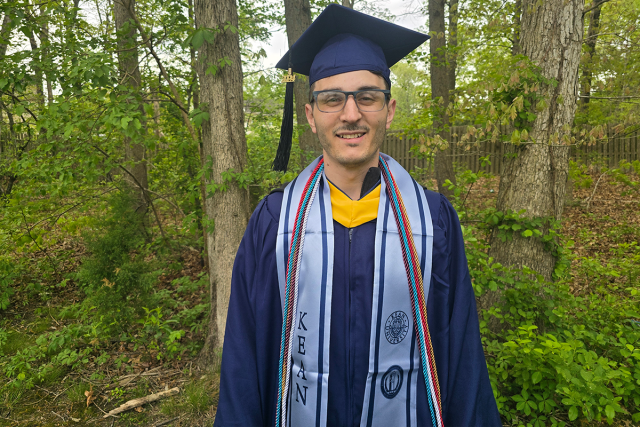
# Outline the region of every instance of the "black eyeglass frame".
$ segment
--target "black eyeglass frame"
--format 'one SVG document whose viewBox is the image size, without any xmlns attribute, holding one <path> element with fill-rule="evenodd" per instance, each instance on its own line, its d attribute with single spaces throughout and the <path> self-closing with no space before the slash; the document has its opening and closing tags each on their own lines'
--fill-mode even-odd
<svg viewBox="0 0 640 427">
<path fill-rule="evenodd" d="M 323 111 L 318 107 L 318 111 L 325 113 L 334 113 L 341 112 L 345 107 L 347 102 L 350 95 L 352 95 L 355 103 L 359 111 L 364 112 L 376 112 L 381 111 L 390 99 L 391 91 L 387 89 L 365 89 L 353 91 L 345 91 L 329 89 L 330 90 L 314 91 L 312 93 L 313 97 L 311 102 L 317 102 L 317 96 L 322 93 L 330 92 L 334 92 L 343 93 L 345 96 L 345 100 L 343 105 L 341 109 L 336 111 L 327 112 Z M 385 94 L 385 101 L 382 106 L 379 110 L 367 111 L 363 111 L 359 106 L 357 100 L 356 95 L 363 92 L 379 92 Z"/>
</svg>

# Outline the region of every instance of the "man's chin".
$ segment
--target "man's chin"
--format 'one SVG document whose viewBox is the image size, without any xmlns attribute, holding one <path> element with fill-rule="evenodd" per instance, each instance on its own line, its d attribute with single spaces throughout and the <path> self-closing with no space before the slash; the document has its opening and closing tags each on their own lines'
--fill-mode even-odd
<svg viewBox="0 0 640 427">
<path fill-rule="evenodd" d="M 345 167 L 351 168 L 360 167 L 374 162 L 377 157 L 377 153 L 369 153 L 357 155 L 332 156 L 336 162 Z"/>
</svg>

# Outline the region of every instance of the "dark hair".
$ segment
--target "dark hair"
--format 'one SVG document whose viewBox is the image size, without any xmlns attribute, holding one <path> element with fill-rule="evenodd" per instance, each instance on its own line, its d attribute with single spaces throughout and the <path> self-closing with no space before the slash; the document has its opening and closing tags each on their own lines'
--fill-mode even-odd
<svg viewBox="0 0 640 427">
<path fill-rule="evenodd" d="M 386 90 L 390 90 L 390 83 L 388 83 L 386 79 L 385 80 L 381 72 L 377 71 L 369 71 L 372 73 L 380 77 L 382 77 L 385 83 L 385 88 Z M 314 83 L 310 85 L 309 94 L 309 103 L 313 105 L 313 94 L 315 83 L 314 81 Z M 390 95 L 387 97 L 390 98 Z"/>
</svg>

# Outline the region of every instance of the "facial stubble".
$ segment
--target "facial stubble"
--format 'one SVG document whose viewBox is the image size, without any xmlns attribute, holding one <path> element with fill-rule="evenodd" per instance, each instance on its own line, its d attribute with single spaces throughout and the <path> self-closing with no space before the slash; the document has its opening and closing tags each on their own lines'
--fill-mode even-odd
<svg viewBox="0 0 640 427">
<path fill-rule="evenodd" d="M 373 129 L 374 133 L 371 145 L 374 149 L 363 158 L 345 158 L 334 152 L 332 147 L 328 140 L 326 130 L 319 127 L 317 127 L 317 133 L 320 144 L 325 152 L 343 166 L 348 168 L 357 167 L 369 163 L 380 149 L 386 135 L 386 116 L 379 120 Z M 336 137 L 338 132 L 345 131 L 353 132 L 362 131 L 368 134 L 372 132 L 368 126 L 346 125 L 336 129 L 331 132 L 331 137 Z M 350 145 L 347 141 L 346 146 L 357 146 L 357 144 Z M 318 126 L 317 121 L 316 126 Z"/>
</svg>

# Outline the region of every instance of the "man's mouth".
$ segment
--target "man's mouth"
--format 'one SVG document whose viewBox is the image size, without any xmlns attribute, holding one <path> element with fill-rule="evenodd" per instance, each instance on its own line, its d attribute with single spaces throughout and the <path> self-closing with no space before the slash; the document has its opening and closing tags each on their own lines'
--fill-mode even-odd
<svg viewBox="0 0 640 427">
<path fill-rule="evenodd" d="M 365 135 L 365 133 L 356 133 L 354 134 L 342 134 L 336 135 L 340 138 L 345 139 L 353 139 L 361 137 Z"/>
</svg>

